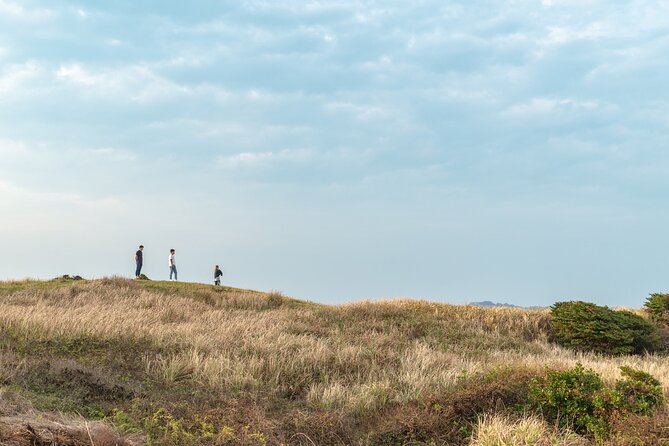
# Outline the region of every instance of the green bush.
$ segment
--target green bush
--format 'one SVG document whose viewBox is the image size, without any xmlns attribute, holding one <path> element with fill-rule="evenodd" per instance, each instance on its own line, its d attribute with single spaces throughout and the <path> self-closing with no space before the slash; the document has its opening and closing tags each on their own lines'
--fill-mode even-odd
<svg viewBox="0 0 669 446">
<path fill-rule="evenodd" d="M 559 372 L 550 372 L 545 380 L 535 380 L 530 389 L 530 403 L 548 419 L 555 421 L 562 427 L 568 427 L 579 433 L 591 434 L 597 437 L 607 437 L 610 427 L 609 418 L 614 407 L 612 395 L 607 391 L 599 375 L 592 371 L 586 370 L 579 364 L 575 368 Z"/>
<path fill-rule="evenodd" d="M 569 428 L 579 433 L 591 435 L 597 438 L 606 438 L 610 434 L 612 422 L 630 415 L 652 415 L 664 402 L 662 388 L 659 381 L 646 372 L 626 367 L 621 367 L 623 379 L 616 382 L 614 389 L 606 387 L 599 375 L 591 370 L 584 369 L 579 363 L 576 367 L 565 371 L 550 372 L 546 378 L 533 380 L 529 393 L 531 406 L 538 410 L 546 418 L 557 423 L 559 426 Z"/>
<path fill-rule="evenodd" d="M 615 387 L 619 408 L 625 412 L 641 415 L 649 415 L 653 413 L 655 409 L 662 406 L 664 399 L 661 383 L 651 375 L 642 371 L 623 366 L 621 372 L 624 378 L 616 383 Z"/>
<path fill-rule="evenodd" d="M 654 293 L 648 297 L 645 303 L 645 308 L 651 316 L 651 319 L 659 324 L 669 326 L 669 294 L 664 294 Z"/>
<path fill-rule="evenodd" d="M 656 327 L 651 323 L 640 316 L 627 311 L 614 311 L 607 307 L 579 301 L 557 303 L 551 308 L 552 320 L 552 336 L 556 342 L 566 347 L 608 354 L 638 354 L 655 351 L 661 348 L 662 343 Z"/>
</svg>

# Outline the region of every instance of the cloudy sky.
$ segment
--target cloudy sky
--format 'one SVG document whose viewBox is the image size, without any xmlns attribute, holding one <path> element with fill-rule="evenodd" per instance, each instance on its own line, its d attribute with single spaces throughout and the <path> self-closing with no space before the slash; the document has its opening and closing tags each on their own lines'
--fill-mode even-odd
<svg viewBox="0 0 669 446">
<path fill-rule="evenodd" d="M 610 305 L 640 306 L 649 292 L 669 290 L 669 88 L 669 1 L 541 0 L 344 0 L 116 1 L 112 2 L 0 0 L 0 278 L 51 277 L 67 273 L 94 277 L 133 274 L 133 255 L 138 243 L 146 244 L 146 274 L 166 279 L 168 248 L 176 248 L 181 280 L 210 282 L 214 262 L 224 266 L 226 282 L 239 287 L 280 291 L 301 298 L 334 303 L 368 298 L 409 296 L 457 303 L 487 299 L 526 305 L 547 305 L 559 299 L 584 299 Z"/>
</svg>

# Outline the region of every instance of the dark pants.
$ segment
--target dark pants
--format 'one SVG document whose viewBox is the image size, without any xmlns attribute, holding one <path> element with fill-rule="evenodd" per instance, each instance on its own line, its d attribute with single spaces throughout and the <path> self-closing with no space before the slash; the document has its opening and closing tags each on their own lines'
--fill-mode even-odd
<svg viewBox="0 0 669 446">
<path fill-rule="evenodd" d="M 139 277 L 141 273 L 141 271 L 143 264 L 142 262 L 137 262 L 135 277 Z"/>
<path fill-rule="evenodd" d="M 177 270 L 176 265 L 174 265 L 170 267 L 170 279 L 171 281 L 173 274 L 174 276 L 174 280 L 177 280 Z"/>
</svg>

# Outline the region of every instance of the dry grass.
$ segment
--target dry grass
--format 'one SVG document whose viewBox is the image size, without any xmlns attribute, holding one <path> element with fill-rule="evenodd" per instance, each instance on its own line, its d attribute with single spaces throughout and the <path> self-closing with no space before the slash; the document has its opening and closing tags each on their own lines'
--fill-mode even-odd
<svg viewBox="0 0 669 446">
<path fill-rule="evenodd" d="M 460 378 L 501 365 L 517 364 L 523 366 L 541 364 L 547 367 L 568 367 L 580 362 L 602 374 L 610 382 L 619 377 L 619 365 L 630 365 L 653 373 L 669 390 L 669 358 L 659 356 L 610 358 L 568 351 L 548 343 L 546 338 L 547 312 L 505 308 L 488 309 L 404 300 L 373 303 L 365 302 L 333 307 L 312 304 L 299 307 L 277 305 L 278 295 L 234 290 L 213 291 L 205 288 L 182 294 L 149 291 L 135 282 L 109 278 L 104 281 L 51 289 L 42 288 L 22 290 L 0 300 L 0 326 L 17 328 L 32 333 L 32 337 L 91 335 L 103 337 L 118 336 L 147 338 L 164 347 L 177 344 L 184 348 L 174 355 L 146 359 L 146 368 L 158 379 L 170 382 L 187 376 L 213 387 L 244 390 L 275 389 L 279 392 L 304 392 L 312 404 L 327 407 L 358 407 L 395 402 L 404 403 L 452 385 Z"/>
<path fill-rule="evenodd" d="M 0 444 L 6 446 L 60 445 L 77 446 L 130 446 L 142 444 L 142 438 L 136 435 L 124 437 L 115 432 L 109 425 L 101 422 L 90 422 L 78 416 L 67 416 L 40 412 L 33 410 L 29 401 L 19 396 L 0 389 Z"/>
<path fill-rule="evenodd" d="M 553 429 L 549 428 L 543 420 L 535 416 L 527 416 L 517 420 L 512 420 L 505 416 L 493 415 L 480 418 L 471 442 L 469 446 L 587 446 L 587 441 L 573 433 L 567 431 L 557 432 Z"/>
<path fill-rule="evenodd" d="M 393 402 L 405 403 L 452 385 L 461 377 L 510 360 L 525 361 L 527 347 L 542 356 L 549 349 L 545 339 L 546 313 L 509 309 L 486 309 L 454 306 L 415 301 L 365 302 L 336 307 L 311 304 L 298 307 L 282 304 L 286 299 L 275 292 L 269 295 L 233 290 L 215 291 L 200 288 L 186 295 L 147 290 L 135 282 L 111 279 L 100 282 L 77 284 L 67 288 L 21 290 L 0 300 L 0 325 L 31 333 L 32 338 L 64 337 L 82 335 L 148 338 L 160 346 L 181 345 L 180 352 L 146 360 L 145 367 L 156 379 L 167 382 L 189 378 L 213 387 L 248 391 L 272 389 L 281 394 L 305 394 L 308 401 L 317 406 L 365 409 Z"/>
<path fill-rule="evenodd" d="M 235 289 L 153 283 L 145 284 L 117 278 L 75 284 L 65 287 L 19 286 L 0 298 L 0 328 L 22 333 L 33 340 L 93 336 L 102 338 L 123 337 L 150 341 L 160 353 L 146 355 L 141 367 L 154 381 L 168 385 L 188 381 L 216 391 L 224 391 L 233 395 L 268 395 L 286 399 L 301 399 L 315 411 L 327 410 L 358 414 L 396 404 L 400 405 L 423 400 L 457 386 L 463 379 L 503 366 L 525 368 L 567 368 L 579 362 L 601 374 L 609 382 L 619 378 L 619 366 L 628 365 L 650 372 L 669 390 L 669 358 L 658 356 L 612 358 L 570 351 L 550 344 L 547 339 L 549 317 L 547 312 L 508 308 L 489 309 L 406 300 L 355 303 L 341 306 L 328 306 L 294 301 L 276 293 L 266 294 Z M 521 433 L 525 429 L 556 440 L 551 443 L 517 443 L 521 444 L 572 445 L 566 437 L 551 435 L 537 419 L 527 419 L 519 424 L 500 418 L 488 418 L 479 423 L 476 445 L 516 443 L 492 443 L 487 440 L 495 430 Z M 0 381 L 14 372 L 0 366 Z"/>
</svg>

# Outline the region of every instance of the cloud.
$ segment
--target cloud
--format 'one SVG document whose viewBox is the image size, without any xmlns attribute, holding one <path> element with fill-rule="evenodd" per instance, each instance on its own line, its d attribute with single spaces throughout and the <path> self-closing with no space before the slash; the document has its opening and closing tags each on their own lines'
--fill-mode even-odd
<svg viewBox="0 0 669 446">
<path fill-rule="evenodd" d="M 251 169 L 263 168 L 278 164 L 303 162 L 307 160 L 312 156 L 312 151 L 305 149 L 285 149 L 277 152 L 245 152 L 230 156 L 219 156 L 217 160 L 218 166 L 224 170 Z"/>
<path fill-rule="evenodd" d="M 28 205 L 38 204 L 41 205 L 47 205 L 51 208 L 61 205 L 71 205 L 83 208 L 109 211 L 113 211 L 123 207 L 123 202 L 119 198 L 113 197 L 106 197 L 98 199 L 94 199 L 75 193 L 68 193 L 53 191 L 40 191 L 22 187 L 0 179 L 0 202 L 9 205 L 15 204 Z"/>
<path fill-rule="evenodd" d="M 548 32 L 548 36 L 544 39 L 543 43 L 549 45 L 560 45 L 582 40 L 593 40 L 620 35 L 619 31 L 610 28 L 607 23 L 597 21 L 588 24 L 582 28 L 555 26 L 549 27 Z"/>
<path fill-rule="evenodd" d="M 224 95 L 223 91 L 215 87 L 204 85 L 189 86 L 175 82 L 157 73 L 148 66 L 140 65 L 132 65 L 119 68 L 91 70 L 80 64 L 68 64 L 59 66 L 55 73 L 56 78 L 65 83 L 83 88 L 86 93 L 105 97 L 116 100 L 144 103 L 169 99 L 180 96 L 202 93 L 205 91 L 215 97 Z"/>
<path fill-rule="evenodd" d="M 229 219 L 212 207 L 206 191 L 219 191 L 229 214 L 271 213 L 267 209 L 291 209 L 292 226 L 297 234 L 320 224 L 305 225 L 306 201 L 317 196 L 324 220 L 346 220 L 334 244 L 366 232 L 357 222 L 362 211 L 379 224 L 399 228 L 391 239 L 375 234 L 384 246 L 408 245 L 419 233 L 436 252 L 414 265 L 418 271 L 440 263 L 444 253 L 468 231 L 473 243 L 483 235 L 490 257 L 479 250 L 473 258 L 490 258 L 510 250 L 500 241 L 520 231 L 512 221 L 531 221 L 533 207 L 575 203 L 591 209 L 612 202 L 628 216 L 649 202 L 659 215 L 669 185 L 662 174 L 669 165 L 665 150 L 669 111 L 666 89 L 669 13 L 667 1 L 629 0 L 616 5 L 600 0 L 485 0 L 477 2 L 341 0 L 246 0 L 238 2 L 161 2 L 160 13 L 144 2 L 59 3 L 42 0 L 0 0 L 0 45 L 7 50 L 0 57 L 0 147 L 0 207 L 20 210 L 21 222 L 50 231 L 56 219 L 77 246 L 83 228 L 99 235 L 101 227 L 118 231 L 119 237 L 140 237 L 139 229 L 128 235 L 124 223 L 135 219 L 95 211 L 114 208 L 113 198 L 138 204 L 133 215 L 153 217 L 160 208 L 190 222 L 179 227 L 227 226 Z M 551 232 L 544 238 L 518 237 L 520 246 L 530 240 L 547 251 L 561 248 Z M 511 203 L 514 217 L 501 225 L 491 204 Z M 171 229 L 161 229 L 162 216 L 144 230 L 173 240 Z M 459 292 L 442 281 L 427 291 L 439 297 Z M 204 239 L 213 252 L 239 234 Z M 459 272 L 468 292 L 477 278 Z M 364 241 L 357 248 L 373 256 L 379 251 Z M 242 252 L 267 249 L 254 239 Z M 451 220 L 458 230 L 444 231 L 437 222 Z M 476 224 L 485 219 L 498 240 Z M 580 224 L 573 237 L 589 238 Z M 496 271 L 474 264 L 478 275 Z M 356 264 L 362 277 L 370 275 L 366 265 Z M 468 242 L 462 252 L 475 252 L 477 247 Z M 517 292 L 515 284 L 495 292 Z M 465 208 L 456 206 L 459 197 L 468 199 Z M 338 288 L 330 293 L 347 295 L 348 290 Z M 348 257 L 327 255 L 340 263 Z M 13 218 L 0 224 L 19 226 Z"/>
<path fill-rule="evenodd" d="M 39 22 L 49 20 L 54 18 L 58 15 L 55 11 L 44 8 L 27 8 L 23 5 L 19 3 L 7 0 L 0 0 L 0 18 L 7 17 L 13 20 L 17 20 L 33 22 Z"/>
<path fill-rule="evenodd" d="M 40 142 L 29 139 L 0 139 L 0 158 L 3 162 L 0 166 L 0 177 L 21 178 L 13 174 L 17 169 L 29 168 L 31 172 L 39 177 L 41 173 L 48 176 L 54 172 L 66 173 L 71 171 L 84 170 L 93 178 L 100 172 L 106 172 L 115 167 L 114 163 L 121 165 L 138 160 L 138 155 L 130 150 L 110 147 L 82 147 L 64 146 L 53 141 L 45 142 Z"/>
<path fill-rule="evenodd" d="M 20 161 L 25 161 L 34 155 L 34 151 L 30 148 L 28 144 L 23 141 L 12 140 L 8 139 L 0 139 L 0 159 L 2 159 L 4 163 L 10 163 Z"/>
<path fill-rule="evenodd" d="M 538 97 L 522 103 L 512 105 L 502 112 L 503 116 L 518 118 L 525 118 L 556 113 L 567 113 L 577 111 L 590 111 L 600 108 L 600 103 L 596 100 L 580 100 L 569 98 L 552 98 Z"/>
<path fill-rule="evenodd" d="M 23 63 L 10 65 L 0 74 L 0 101 L 6 96 L 12 96 L 20 92 L 24 84 L 31 80 L 36 78 L 41 72 L 41 68 L 39 64 L 32 61 Z"/>
<path fill-rule="evenodd" d="M 374 105 L 360 104 L 344 101 L 334 101 L 325 104 L 324 108 L 328 111 L 352 116 L 361 121 L 380 120 L 397 119 L 399 112 L 386 106 L 380 105 Z"/>
<path fill-rule="evenodd" d="M 93 150 L 93 153 L 97 156 L 101 158 L 113 161 L 134 161 L 138 159 L 137 154 L 126 150 L 111 148 L 102 148 Z"/>
</svg>

